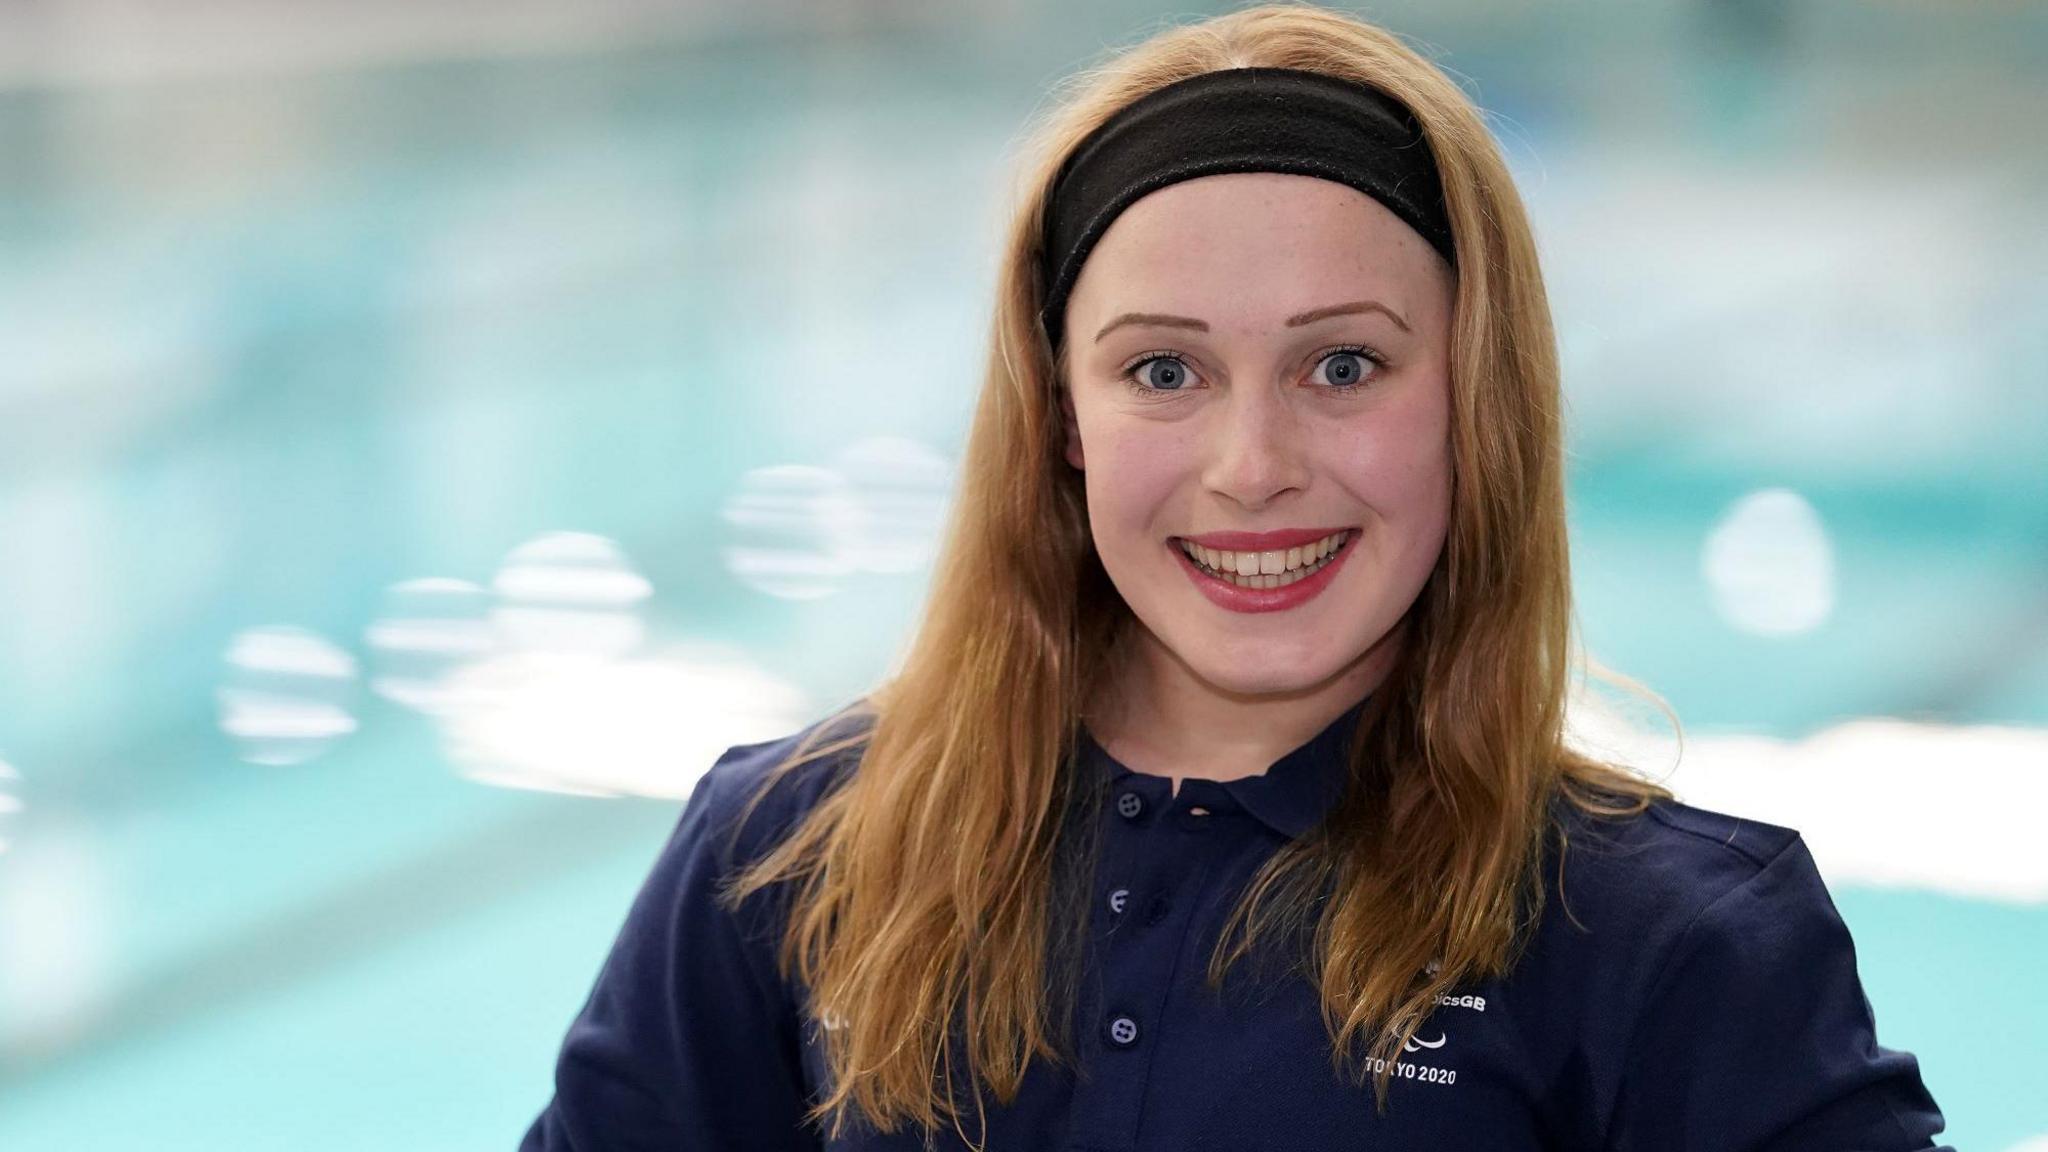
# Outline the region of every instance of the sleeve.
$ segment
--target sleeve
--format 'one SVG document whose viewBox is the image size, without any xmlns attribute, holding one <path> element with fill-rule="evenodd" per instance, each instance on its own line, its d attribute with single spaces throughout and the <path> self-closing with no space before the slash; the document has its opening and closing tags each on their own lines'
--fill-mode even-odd
<svg viewBox="0 0 2048 1152">
<path fill-rule="evenodd" d="M 1930 1148 L 1946 1122 L 1922 1081 L 1915 1056 L 1877 1044 L 1872 1010 L 1858 976 L 1852 940 L 1802 839 L 1795 836 L 1758 873 L 1711 903 L 1679 937 L 1651 988 L 1632 1040 L 1609 1132 L 1612 1152 L 1671 1152 L 1694 1149 L 1733 1152 L 1881 1152 Z"/>
<path fill-rule="evenodd" d="M 774 967 L 772 947 L 715 902 L 721 854 L 728 839 L 719 765 L 700 779 L 636 898 L 582 1009 L 572 1022 L 556 1059 L 554 1096 L 525 1133 L 520 1152 L 789 1152 L 821 1148 L 815 1129 L 800 1127 L 807 1099 L 797 1014 Z"/>
</svg>

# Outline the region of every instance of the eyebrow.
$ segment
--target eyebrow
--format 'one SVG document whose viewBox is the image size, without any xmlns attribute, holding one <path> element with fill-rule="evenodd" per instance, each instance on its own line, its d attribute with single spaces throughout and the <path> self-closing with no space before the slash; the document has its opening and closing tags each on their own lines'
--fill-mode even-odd
<svg viewBox="0 0 2048 1152">
<path fill-rule="evenodd" d="M 1289 327 L 1298 327 L 1335 316 L 1373 312 L 1383 314 L 1404 332 L 1411 330 L 1407 322 L 1391 308 L 1377 301 L 1360 300 L 1309 310 L 1290 317 L 1284 323 Z M 1210 326 L 1202 320 L 1169 314 L 1128 312 L 1114 318 L 1100 330 L 1094 340 L 1098 342 L 1114 329 L 1129 324 L 1187 329 L 1206 332 Z"/>
</svg>

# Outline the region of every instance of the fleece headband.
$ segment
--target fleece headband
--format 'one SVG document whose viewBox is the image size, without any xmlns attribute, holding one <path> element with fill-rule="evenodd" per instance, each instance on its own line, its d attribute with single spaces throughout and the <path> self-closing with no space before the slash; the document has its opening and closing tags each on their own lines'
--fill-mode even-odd
<svg viewBox="0 0 2048 1152">
<path fill-rule="evenodd" d="M 1155 90 L 1125 106 L 1083 140 L 1063 163 L 1048 201 L 1041 277 L 1046 291 L 1040 318 L 1055 351 L 1060 344 L 1065 304 L 1088 254 L 1119 214 L 1143 196 L 1177 182 L 1223 173 L 1270 172 L 1318 177 L 1351 186 L 1385 205 L 1455 266 L 1454 245 L 1433 154 L 1414 116 L 1394 98 L 1366 85 L 1312 71 L 1278 68 L 1232 68 L 1208 72 Z"/>
</svg>

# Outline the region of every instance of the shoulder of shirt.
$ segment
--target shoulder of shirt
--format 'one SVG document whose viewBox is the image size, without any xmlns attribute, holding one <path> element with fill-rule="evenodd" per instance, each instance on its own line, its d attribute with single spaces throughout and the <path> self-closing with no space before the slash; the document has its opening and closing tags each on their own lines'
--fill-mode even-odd
<svg viewBox="0 0 2048 1152">
<path fill-rule="evenodd" d="M 1675 799 L 1655 798 L 1640 813 L 1618 818 L 1598 817 L 1561 800 L 1555 808 L 1573 843 L 1621 857 L 1702 857 L 1701 863 L 1716 862 L 1739 871 L 1761 869 L 1800 836 L 1797 830 L 1734 814 L 1695 806 Z"/>
<path fill-rule="evenodd" d="M 1749 883 L 1787 853 L 1806 854 L 1800 834 L 1795 829 L 1658 797 L 1642 811 L 1625 817 L 1599 817 L 1560 800 L 1556 824 L 1566 835 L 1561 879 L 1555 854 L 1545 861 L 1552 895 L 1563 894 L 1565 911 L 1594 930 L 1629 934 L 1642 943 L 1679 934 L 1724 897 Z"/>
<path fill-rule="evenodd" d="M 851 736 L 865 736 L 873 724 L 873 713 L 847 708 L 778 738 L 730 746 L 707 770 L 700 785 L 718 860 L 723 864 L 756 859 L 790 831 L 857 766 L 866 740 L 824 755 L 811 754 L 784 774 L 779 767 L 805 750 L 823 747 Z"/>
</svg>

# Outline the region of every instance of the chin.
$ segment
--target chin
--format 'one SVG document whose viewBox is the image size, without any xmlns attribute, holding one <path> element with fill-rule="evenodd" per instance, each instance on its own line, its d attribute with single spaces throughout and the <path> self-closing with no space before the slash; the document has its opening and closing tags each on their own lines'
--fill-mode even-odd
<svg viewBox="0 0 2048 1152">
<path fill-rule="evenodd" d="M 1203 662 L 1189 661 L 1203 679 L 1221 691 L 1244 696 L 1282 695 L 1309 690 L 1323 682 L 1334 669 L 1324 670 L 1319 664 L 1288 659 L 1284 653 L 1270 653 L 1262 658 L 1242 661 L 1220 660 Z"/>
<path fill-rule="evenodd" d="M 1185 646 L 1173 646 L 1183 660 L 1200 678 L 1220 690 L 1242 695 L 1276 695 L 1310 691 L 1349 671 L 1370 653 L 1380 636 L 1340 637 L 1322 633 L 1293 644 L 1279 637 L 1241 639 L 1233 643 L 1217 643 L 1213 637 L 1200 638 Z"/>
</svg>

